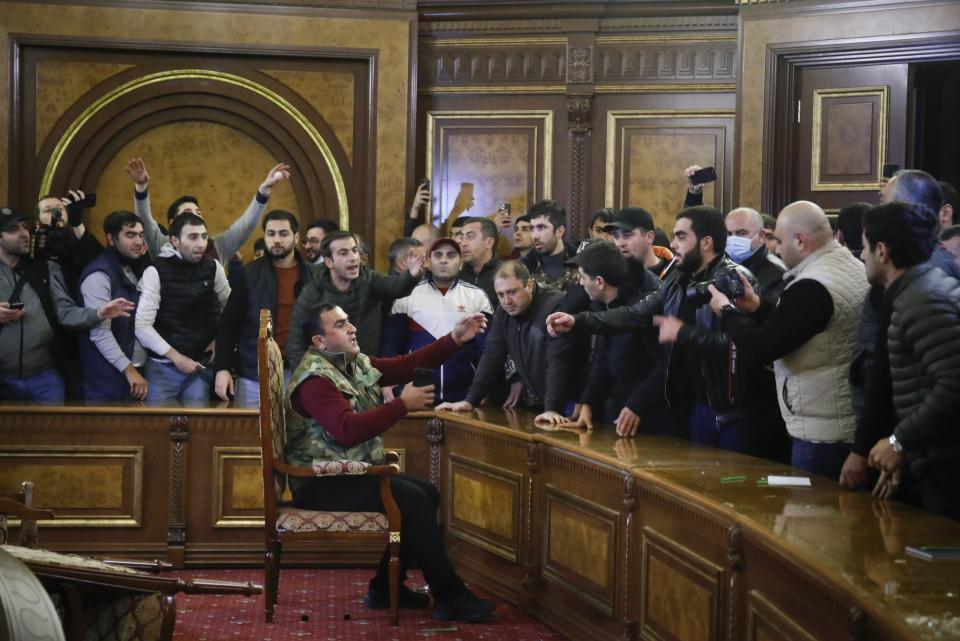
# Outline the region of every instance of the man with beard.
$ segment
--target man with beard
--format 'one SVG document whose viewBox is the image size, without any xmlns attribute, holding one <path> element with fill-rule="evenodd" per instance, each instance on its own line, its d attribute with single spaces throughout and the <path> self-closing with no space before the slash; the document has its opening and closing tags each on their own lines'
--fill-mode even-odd
<svg viewBox="0 0 960 641">
<path fill-rule="evenodd" d="M 163 248 L 160 256 L 144 272 L 139 285 L 141 296 L 135 324 L 137 338 L 149 352 L 145 372 L 149 385 L 146 400 L 150 402 L 176 401 L 187 402 L 207 402 L 210 396 L 210 381 L 204 374 L 211 357 L 219 314 L 230 294 L 230 287 L 221 264 L 206 254 L 209 239 L 203 218 L 191 213 L 182 213 L 174 219 L 170 229 L 170 245 Z"/>
<path fill-rule="evenodd" d="M 129 315 L 134 309 L 133 302 L 120 298 L 112 300 L 98 309 L 78 307 L 68 293 L 60 268 L 55 262 L 30 258 L 30 231 L 23 216 L 7 208 L 0 210 L 0 320 L 0 400 L 25 400 L 56 404 L 62 404 L 65 395 L 63 378 L 57 367 L 63 351 L 59 348 L 61 326 L 71 328 L 88 328 L 102 320 Z"/>
<path fill-rule="evenodd" d="M 420 280 L 422 272 L 422 263 L 418 260 L 409 261 L 406 272 L 390 276 L 376 272 L 361 264 L 359 244 L 356 235 L 351 232 L 333 232 L 326 237 L 321 251 L 324 262 L 324 268 L 315 282 L 306 284 L 296 301 L 291 322 L 291 331 L 287 345 L 287 363 L 294 369 L 309 347 L 302 330 L 311 317 L 309 310 L 319 303 L 330 303 L 341 307 L 358 327 L 361 352 L 372 355 L 379 353 L 383 320 L 382 307 L 409 294 Z"/>
<path fill-rule="evenodd" d="M 461 257 L 460 245 L 450 238 L 442 238 L 435 242 L 428 255 L 430 271 L 409 296 L 395 301 L 385 327 L 382 356 L 387 357 L 403 355 L 429 345 L 451 331 L 461 318 L 480 313 L 492 318 L 493 310 L 485 293 L 480 288 L 460 279 Z M 465 398 L 483 350 L 483 337 L 477 337 L 460 348 L 456 354 L 434 372 L 435 403 L 458 401 Z M 384 391 L 385 402 L 393 399 L 392 388 Z"/>
<path fill-rule="evenodd" d="M 579 276 L 576 270 L 568 268 L 565 264 L 576 252 L 575 248 L 566 242 L 565 235 L 567 222 L 565 209 L 558 202 L 551 200 L 536 202 L 529 210 L 527 214 L 530 218 L 534 250 L 526 254 L 521 260 L 538 283 L 563 290 L 579 282 Z"/>
<path fill-rule="evenodd" d="M 340 230 L 332 221 L 324 219 L 312 221 L 306 228 L 303 243 L 303 255 L 306 261 L 312 265 L 323 266 L 323 259 L 321 255 L 321 249 L 323 241 L 326 235 Z"/>
<path fill-rule="evenodd" d="M 110 320 L 104 320 L 84 334 L 79 344 L 84 378 L 85 399 L 89 402 L 105 402 L 143 400 L 147 393 L 147 382 L 140 372 L 146 361 L 146 352 L 135 336 L 134 319 L 120 317 Z M 138 302 L 137 283 L 147 264 L 143 225 L 139 217 L 128 211 L 115 211 L 106 217 L 103 226 L 108 246 L 81 274 L 79 288 L 82 305 L 97 308 L 118 297 Z"/>
<path fill-rule="evenodd" d="M 685 209 L 677 215 L 671 248 L 679 260 L 678 267 L 670 272 L 659 290 L 632 304 L 603 312 L 556 313 L 546 319 L 549 333 L 556 335 L 578 328 L 591 333 L 618 333 L 658 325 L 660 342 L 671 345 L 666 376 L 666 398 L 676 422 L 676 433 L 688 432 L 692 441 L 778 461 L 785 458 L 785 436 L 776 403 L 772 379 L 762 366 L 748 366 L 739 359 L 730 339 L 710 312 L 709 299 L 695 290 L 719 274 L 742 274 L 751 279 L 749 272 L 728 259 L 724 253 L 727 236 L 722 214 L 716 208 L 699 206 Z"/>
<path fill-rule="evenodd" d="M 286 347 L 291 328 L 291 318 L 297 297 L 307 284 L 317 284 L 319 277 L 319 269 L 308 263 L 296 249 L 299 241 L 299 223 L 295 215 L 286 210 L 273 210 L 264 217 L 262 224 L 266 249 L 265 259 L 256 261 L 246 266 L 241 276 L 233 281 L 229 298 L 219 320 L 216 339 L 215 380 L 215 394 L 225 401 L 233 394 L 237 406 L 257 407 L 259 403 L 257 348 L 260 309 L 269 309 L 274 320 L 274 336 L 282 353 L 286 354 Z M 231 372 L 237 372 L 236 383 Z"/>
</svg>

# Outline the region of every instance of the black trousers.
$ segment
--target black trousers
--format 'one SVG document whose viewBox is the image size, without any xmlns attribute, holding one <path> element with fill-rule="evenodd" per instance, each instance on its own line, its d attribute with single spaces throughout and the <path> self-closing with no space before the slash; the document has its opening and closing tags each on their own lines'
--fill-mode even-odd
<svg viewBox="0 0 960 641">
<path fill-rule="evenodd" d="M 420 568 L 435 598 L 453 598 L 466 589 L 447 556 L 437 516 L 440 498 L 437 489 L 427 480 L 406 473 L 390 478 L 391 491 L 402 515 L 400 552 L 401 576 L 414 564 Z M 384 508 L 380 495 L 378 477 L 335 476 L 311 479 L 299 486 L 293 494 L 295 506 L 304 509 L 329 511 L 382 512 Z M 376 574 L 370 583 L 371 588 L 386 592 L 389 585 L 388 550 L 382 558 Z"/>
</svg>

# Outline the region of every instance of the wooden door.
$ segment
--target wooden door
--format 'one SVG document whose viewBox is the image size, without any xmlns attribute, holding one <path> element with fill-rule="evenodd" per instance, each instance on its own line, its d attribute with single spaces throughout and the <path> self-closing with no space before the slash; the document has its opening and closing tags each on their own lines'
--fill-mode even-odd
<svg viewBox="0 0 960 641">
<path fill-rule="evenodd" d="M 797 75 L 794 108 L 794 133 L 792 151 L 791 200 L 811 200 L 829 211 L 835 211 L 847 204 L 858 201 L 876 202 L 883 165 L 887 163 L 905 164 L 908 109 L 908 64 L 890 64 L 801 69 Z"/>
</svg>

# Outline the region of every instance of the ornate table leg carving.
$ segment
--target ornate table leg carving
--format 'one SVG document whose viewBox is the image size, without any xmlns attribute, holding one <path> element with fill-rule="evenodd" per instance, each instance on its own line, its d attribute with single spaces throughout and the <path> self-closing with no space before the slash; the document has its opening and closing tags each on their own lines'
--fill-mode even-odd
<svg viewBox="0 0 960 641">
<path fill-rule="evenodd" d="M 185 548 L 186 538 L 185 515 L 185 488 L 187 479 L 186 456 L 188 433 L 188 418 L 184 416 L 172 416 L 170 420 L 170 508 L 167 538 L 168 554 L 168 561 L 173 564 L 175 568 L 183 568 L 185 563 Z"/>
<path fill-rule="evenodd" d="M 442 418 L 432 418 L 427 421 L 427 432 L 426 437 L 429 444 L 429 470 L 430 480 L 439 490 L 440 478 L 440 447 L 444 441 L 443 424 Z"/>
<path fill-rule="evenodd" d="M 626 515 L 624 539 L 623 592 L 624 597 L 623 606 L 623 615 L 622 619 L 623 629 L 622 641 L 633 641 L 636 637 L 637 625 L 636 621 L 630 618 L 629 601 L 630 597 L 631 553 L 633 534 L 634 509 L 636 505 L 637 491 L 637 484 L 633 476 L 628 473 L 624 478 L 624 493 L 623 504 Z"/>
</svg>

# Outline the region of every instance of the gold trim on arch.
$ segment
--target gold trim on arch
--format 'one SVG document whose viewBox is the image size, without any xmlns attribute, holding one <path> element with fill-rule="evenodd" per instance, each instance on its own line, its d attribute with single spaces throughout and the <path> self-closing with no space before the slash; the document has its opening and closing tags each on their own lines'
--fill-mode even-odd
<svg viewBox="0 0 960 641">
<path fill-rule="evenodd" d="M 245 89 L 269 101 L 290 116 L 305 132 L 320 152 L 333 177 L 339 210 L 339 224 L 342 229 L 349 229 L 349 213 L 345 183 L 329 147 L 324 139 L 305 115 L 280 95 L 249 79 L 225 72 L 199 69 L 181 69 L 160 72 L 146 75 L 116 87 L 94 101 L 72 122 L 58 142 L 45 169 L 38 197 L 50 192 L 53 177 L 68 147 L 81 129 L 96 115 L 107 106 L 119 98 L 144 87 L 164 82 L 187 79 L 213 80 Z"/>
<path fill-rule="evenodd" d="M 426 130 L 427 152 L 425 167 L 425 175 L 432 180 L 434 163 L 434 138 L 437 119 L 475 119 L 479 120 L 502 119 L 537 119 L 542 120 L 543 132 L 543 182 L 542 199 L 551 199 L 552 190 L 553 110 L 464 110 L 462 111 L 428 111 L 426 115 Z M 534 147 L 534 153 L 538 152 L 536 141 L 537 131 L 534 125 L 535 142 Z M 536 182 L 533 187 L 536 194 Z M 536 157 L 534 167 L 536 172 Z"/>
<path fill-rule="evenodd" d="M 828 89 L 816 89 L 813 93 L 811 176 L 811 191 L 866 191 L 879 189 L 883 164 L 886 157 L 887 137 L 887 117 L 889 106 L 889 85 L 878 86 Z M 822 113 L 824 98 L 835 97 L 877 97 L 879 101 L 878 133 L 876 157 L 876 182 L 859 182 L 837 183 L 823 182 L 820 175 L 821 169 Z"/>
<path fill-rule="evenodd" d="M 685 110 L 663 109 L 661 110 L 652 109 L 648 110 L 612 110 L 607 112 L 606 137 L 605 182 L 604 197 L 605 207 L 613 207 L 614 195 L 614 173 L 616 158 L 615 150 L 618 132 L 618 121 L 637 118 L 644 119 L 695 118 L 730 118 L 735 116 L 735 110 L 731 109 Z"/>
</svg>

